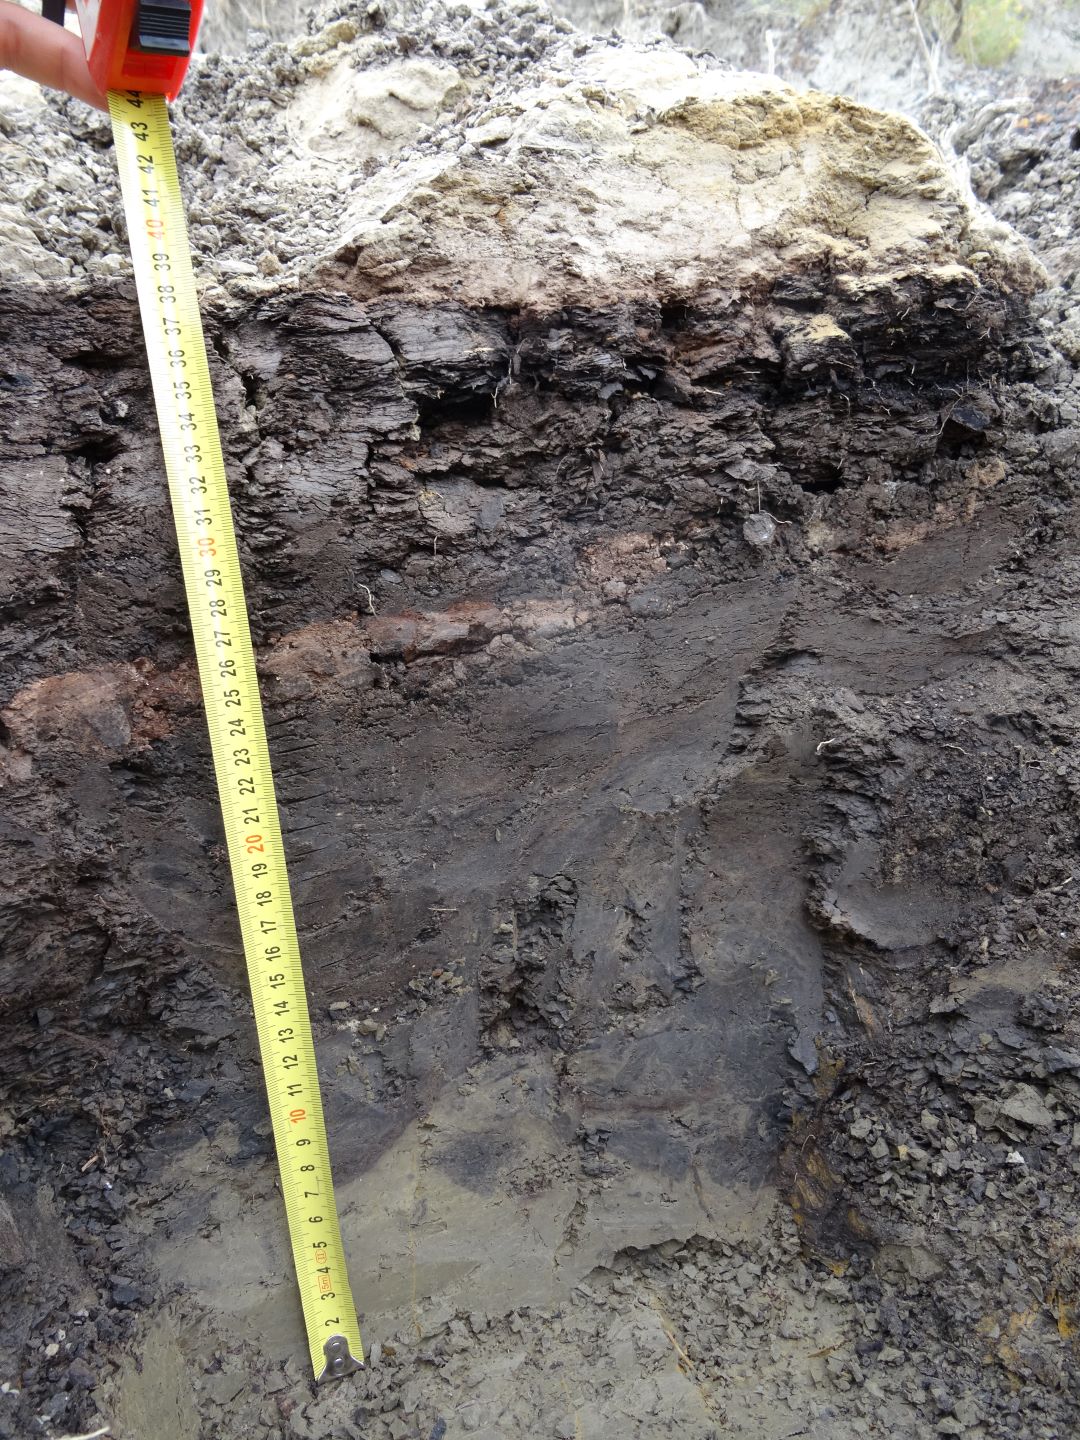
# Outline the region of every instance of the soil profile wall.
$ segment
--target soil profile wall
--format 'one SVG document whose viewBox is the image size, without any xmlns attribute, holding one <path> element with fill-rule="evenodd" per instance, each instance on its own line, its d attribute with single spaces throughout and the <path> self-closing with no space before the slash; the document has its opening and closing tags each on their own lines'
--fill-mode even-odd
<svg viewBox="0 0 1080 1440">
<path fill-rule="evenodd" d="M 522 1435 L 789 1434 L 793 1415 L 814 1435 L 1065 1434 L 1076 1416 L 1073 1126 L 1080 1120 L 1074 990 L 1076 480 L 1080 405 L 1030 306 L 1041 272 L 1020 244 L 977 209 L 913 125 L 661 50 L 583 42 L 521 4 L 498 13 L 405 10 L 392 21 L 346 4 L 301 43 L 198 72 L 178 118 L 219 404 L 305 953 L 341 1208 L 373 1365 L 354 1387 L 313 1392 L 288 1358 L 299 1348 L 287 1253 L 133 292 L 109 256 L 119 252 L 101 132 L 51 118 L 6 194 L 30 204 L 42 154 L 64 179 L 9 226 L 0 304 L 0 938 L 0 1355 L 19 1388 L 0 1393 L 0 1436 L 110 1427 L 132 1437 Z"/>
</svg>

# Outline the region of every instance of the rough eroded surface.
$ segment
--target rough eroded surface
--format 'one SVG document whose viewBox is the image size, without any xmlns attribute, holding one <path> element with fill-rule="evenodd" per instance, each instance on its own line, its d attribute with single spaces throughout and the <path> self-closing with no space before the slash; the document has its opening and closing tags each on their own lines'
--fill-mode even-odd
<svg viewBox="0 0 1080 1440">
<path fill-rule="evenodd" d="M 0 1163 L 0 1436 L 66 1433 L 107 1419 L 121 1437 L 655 1436 L 1064 1435 L 1074 1420 L 1076 1021 L 1073 1006 L 1074 761 L 1076 392 L 1025 310 L 1034 264 L 965 205 L 925 140 L 905 122 L 689 62 L 683 55 L 572 43 L 536 11 L 406 16 L 395 36 L 347 7 L 297 49 L 263 52 L 264 128 L 229 132 L 227 87 L 217 131 L 183 131 L 201 249 L 219 268 L 259 252 L 302 164 L 336 166 L 343 202 L 331 216 L 317 174 L 307 250 L 286 227 L 262 274 L 207 292 L 207 321 L 308 969 L 342 1213 L 373 1363 L 363 1379 L 314 1394 L 302 1372 L 300 1335 L 132 290 L 77 241 L 35 221 L 19 243 L 56 241 L 54 278 L 0 290 L 0 606 L 2 614 L 0 1065 L 7 1147 Z M 530 30 L 512 87 L 490 78 L 515 24 Z M 252 196 L 250 148 L 292 135 Z M 186 104 L 198 116 L 224 68 L 206 65 Z M 72 145 L 53 120 L 34 141 L 45 155 Z"/>
<path fill-rule="evenodd" d="M 681 301 L 767 291 L 779 276 L 812 266 L 867 277 L 940 263 L 970 265 L 981 277 L 1030 292 L 1038 269 L 1017 237 L 975 207 L 930 140 L 905 118 L 673 50 L 668 46 L 587 42 L 525 0 L 495 15 L 467 6 L 377 8 L 327 7 L 324 27 L 291 46 L 267 44 L 251 58 L 207 60 L 196 66 L 177 108 L 177 141 L 199 271 L 249 295 L 298 283 L 340 287 L 363 298 L 397 294 L 418 301 L 522 306 L 542 310 L 570 302 L 598 307 L 613 300 Z M 20 92 L 22 104 L 0 128 L 1 275 L 109 275 L 127 265 L 114 233 L 123 230 L 106 119 L 78 110 L 69 129 L 41 128 L 41 97 Z"/>
</svg>

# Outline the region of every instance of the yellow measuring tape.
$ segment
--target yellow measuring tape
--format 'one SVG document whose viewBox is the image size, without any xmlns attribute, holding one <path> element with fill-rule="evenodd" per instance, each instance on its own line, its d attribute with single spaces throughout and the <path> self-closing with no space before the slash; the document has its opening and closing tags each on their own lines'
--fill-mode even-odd
<svg viewBox="0 0 1080 1440">
<path fill-rule="evenodd" d="M 313 1368 L 318 1379 L 342 1376 L 363 1365 L 362 1345 L 341 1242 L 306 995 L 236 542 L 167 108 L 160 95 L 109 92 L 109 103 L 138 295 L 246 959 L 288 1223 Z"/>
</svg>

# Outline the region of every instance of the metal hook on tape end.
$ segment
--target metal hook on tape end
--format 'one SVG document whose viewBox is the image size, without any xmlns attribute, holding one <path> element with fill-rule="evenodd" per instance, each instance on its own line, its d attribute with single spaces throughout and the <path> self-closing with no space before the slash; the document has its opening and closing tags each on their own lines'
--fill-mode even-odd
<svg viewBox="0 0 1080 1440">
<path fill-rule="evenodd" d="M 352 1355 L 347 1337 L 339 1333 L 329 1338 L 322 1347 L 326 1360 L 326 1365 L 317 1378 L 317 1383 L 330 1379 L 335 1379 L 364 1369 L 364 1364 Z"/>
</svg>

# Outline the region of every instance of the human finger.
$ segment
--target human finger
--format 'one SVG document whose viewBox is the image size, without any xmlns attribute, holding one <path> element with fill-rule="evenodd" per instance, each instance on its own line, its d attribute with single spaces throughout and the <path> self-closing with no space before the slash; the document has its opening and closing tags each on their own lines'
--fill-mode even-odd
<svg viewBox="0 0 1080 1440">
<path fill-rule="evenodd" d="M 6 0 L 0 0 L 0 68 L 10 69 L 37 83 L 62 90 L 100 109 L 108 109 L 106 96 L 100 91 L 90 75 L 82 43 L 78 36 Z"/>
</svg>

